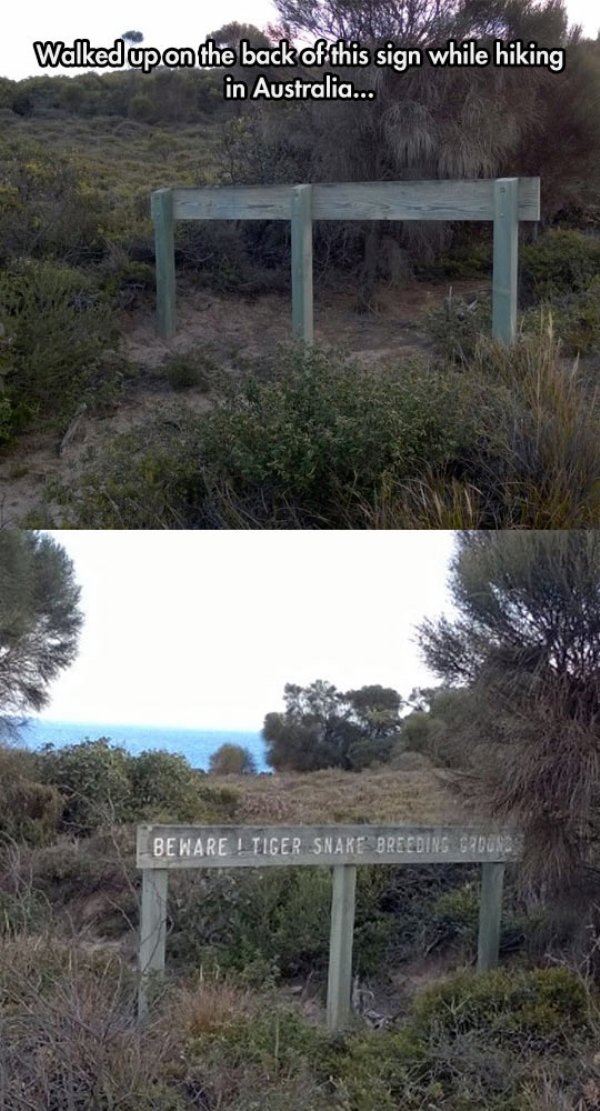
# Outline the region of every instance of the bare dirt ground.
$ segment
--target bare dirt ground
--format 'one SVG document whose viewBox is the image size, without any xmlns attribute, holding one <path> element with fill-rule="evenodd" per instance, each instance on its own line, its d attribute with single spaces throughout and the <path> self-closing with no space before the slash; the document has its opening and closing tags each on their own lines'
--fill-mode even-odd
<svg viewBox="0 0 600 1111">
<path fill-rule="evenodd" d="M 242 357 L 257 358 L 291 339 L 290 298 L 282 294 L 269 294 L 251 299 L 217 294 L 204 289 L 179 293 L 177 334 L 168 341 L 157 338 L 153 313 L 146 308 L 130 315 L 123 325 L 123 352 L 140 370 L 139 377 L 129 382 L 113 413 L 102 417 L 84 411 L 69 434 L 69 444 L 60 451 L 61 435 L 39 429 L 21 438 L 18 444 L 0 454 L 0 527 L 17 527 L 28 519 L 60 526 L 60 508 L 47 499 L 46 488 L 49 482 L 72 483 L 90 461 L 98 457 L 119 434 L 139 426 L 158 414 L 205 410 L 211 405 L 203 390 L 195 388 L 176 394 L 159 372 L 167 357 L 206 345 L 225 367 L 234 365 Z M 356 290 L 318 293 L 315 298 L 315 343 L 340 348 L 365 365 L 376 367 L 392 360 L 409 358 L 428 351 L 428 342 L 420 327 L 425 312 L 448 296 L 448 282 L 412 283 L 401 289 L 382 286 L 377 291 L 371 313 L 357 311 Z M 454 294 L 469 297 L 486 289 L 485 280 L 453 282 Z"/>
</svg>

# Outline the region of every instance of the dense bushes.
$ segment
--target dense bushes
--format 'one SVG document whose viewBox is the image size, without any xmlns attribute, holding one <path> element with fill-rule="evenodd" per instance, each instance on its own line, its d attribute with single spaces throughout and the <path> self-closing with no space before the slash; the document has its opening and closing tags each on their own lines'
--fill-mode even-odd
<svg viewBox="0 0 600 1111">
<path fill-rule="evenodd" d="M 68 1105 L 76 1111 L 105 1111 L 118 1105 L 125 1111 L 189 1111 L 193 1108 L 226 1111 L 374 1111 L 422 1111 L 425 1107 L 448 1111 L 533 1111 L 576 1106 L 585 1111 L 594 1111 L 597 1085 L 595 1004 L 577 977 L 563 969 L 456 977 L 428 991 L 394 1028 L 375 1033 L 360 1029 L 331 1040 L 302 1007 L 284 1004 L 273 991 L 250 994 L 221 975 L 191 978 L 166 992 L 156 1001 L 152 1022 L 140 1027 L 135 1022 L 135 981 L 128 967 L 114 955 L 84 952 L 74 945 L 23 938 L 0 940 L 0 994 L 3 1030 L 0 1065 L 4 1093 L 14 1111 L 26 1111 L 34 1101 L 56 1111 Z"/>
<path fill-rule="evenodd" d="M 565 294 L 581 292 L 589 287 L 593 280 L 600 276 L 600 238 L 572 230 L 549 229 L 534 242 L 521 247 L 520 254 L 521 271 L 520 275 L 521 293 L 538 301 L 546 301 Z"/>
<path fill-rule="evenodd" d="M 111 387 L 112 372 L 102 354 L 116 339 L 109 312 L 90 280 L 78 270 L 50 261 L 21 260 L 12 264 L 0 277 L 0 400 L 5 408 L 4 417 L 0 416 L 0 441 L 36 421 L 48 423 L 70 417 L 78 403 Z"/>
<path fill-rule="evenodd" d="M 274 368 L 244 376 L 237 387 L 226 386 L 212 411 L 196 421 L 183 418 L 175 433 L 159 424 L 139 437 L 130 436 L 118 442 L 99 473 L 90 473 L 75 496 L 74 515 L 76 521 L 102 527 L 146 527 L 222 527 L 236 519 L 270 527 L 296 520 L 309 525 L 334 525 L 362 499 L 372 502 L 385 479 L 400 484 L 428 466 L 444 469 L 459 461 L 476 435 L 473 413 L 460 401 L 460 380 L 412 365 L 375 374 L 321 352 L 292 351 L 280 354 Z"/>
<path fill-rule="evenodd" d="M 53 784 L 59 790 L 64 801 L 60 827 L 77 835 L 87 835 L 100 825 L 123 820 L 129 800 L 131 787 L 129 776 L 130 757 L 121 747 L 111 745 L 109 739 L 101 738 L 95 741 L 87 740 L 79 744 L 42 750 L 38 758 L 39 772 L 44 782 Z"/>
<path fill-rule="evenodd" d="M 206 786 L 203 773 L 193 770 L 185 757 L 160 750 L 145 751 L 135 758 L 105 738 L 57 748 L 47 746 L 37 753 L 0 748 L 0 799 L 3 803 L 0 819 L 0 831 L 10 838 L 34 844 L 49 842 L 59 831 L 86 837 L 100 827 L 111 824 L 147 820 L 214 821 L 230 819 L 235 811 L 237 796 L 233 790 Z"/>
<path fill-rule="evenodd" d="M 62 799 L 54 785 L 40 783 L 34 755 L 26 750 L 0 747 L 0 840 L 33 844 L 45 843 L 55 834 L 62 810 Z"/>
<path fill-rule="evenodd" d="M 279 356 L 273 367 L 216 390 L 214 409 L 196 419 L 183 412 L 180 421 L 160 422 L 118 439 L 99 467 L 90 469 L 75 489 L 56 494 L 68 510 L 64 523 L 84 527 L 184 528 L 279 527 L 351 528 L 464 527 L 583 527 L 597 522 L 600 418 L 597 399 L 578 367 L 566 368 L 549 318 L 510 348 L 480 338 L 469 361 L 462 369 L 404 364 L 374 373 L 330 353 L 293 351 Z"/>
<path fill-rule="evenodd" d="M 172 927 L 169 951 L 181 966 L 197 965 L 233 970 L 249 983 L 261 985 L 283 977 L 315 975 L 323 978 L 328 961 L 331 878 L 328 869 L 278 869 L 234 873 L 172 876 Z M 428 949 L 456 945 L 470 957 L 474 951 L 475 932 L 472 928 L 473 901 L 479 897 L 474 883 L 474 900 L 464 894 L 465 866 L 416 866 L 409 869 L 389 867 L 359 868 L 354 937 L 354 969 L 361 977 L 386 974 L 382 970 L 395 967 Z M 516 911 L 507 916 L 505 938 L 523 945 L 525 933 L 515 936 Z"/>
</svg>

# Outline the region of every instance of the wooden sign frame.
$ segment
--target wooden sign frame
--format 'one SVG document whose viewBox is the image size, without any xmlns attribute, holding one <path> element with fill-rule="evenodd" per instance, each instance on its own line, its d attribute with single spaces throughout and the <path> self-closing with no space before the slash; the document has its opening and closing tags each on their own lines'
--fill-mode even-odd
<svg viewBox="0 0 600 1111">
<path fill-rule="evenodd" d="M 176 328 L 174 224 L 176 220 L 287 220 L 291 222 L 292 322 L 294 339 L 313 344 L 312 224 L 314 220 L 398 220 L 493 221 L 492 336 L 508 345 L 516 336 L 519 220 L 536 221 L 540 219 L 540 178 L 525 178 L 341 183 L 160 189 L 151 194 L 151 212 L 155 234 L 155 243 L 158 334 L 165 338 L 172 336 Z"/>
<path fill-rule="evenodd" d="M 137 827 L 137 865 L 142 871 L 142 889 L 139 956 L 140 977 L 138 1015 L 143 1021 L 148 1011 L 147 986 L 150 973 L 163 973 L 165 964 L 168 872 L 188 868 L 206 868 L 304 866 L 332 866 L 333 878 L 327 1005 L 327 1027 L 331 1032 L 346 1028 L 350 1017 L 352 954 L 357 865 L 367 864 L 481 863 L 482 869 L 477 968 L 480 972 L 491 968 L 498 960 L 504 868 L 507 862 L 520 859 L 521 839 L 512 831 L 451 826 L 357 825 L 302 826 L 298 827 L 147 825 Z"/>
</svg>

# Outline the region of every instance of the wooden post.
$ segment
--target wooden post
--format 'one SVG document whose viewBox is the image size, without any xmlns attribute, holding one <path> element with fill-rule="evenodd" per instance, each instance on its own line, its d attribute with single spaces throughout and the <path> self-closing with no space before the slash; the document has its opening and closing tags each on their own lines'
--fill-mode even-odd
<svg viewBox="0 0 600 1111">
<path fill-rule="evenodd" d="M 147 990 L 147 974 L 154 971 L 163 972 L 165 965 L 167 884 L 168 873 L 166 869 L 142 869 L 142 892 L 140 926 L 139 968 L 140 976 L 138 1003 L 138 1019 L 143 1022 L 148 1011 Z"/>
<path fill-rule="evenodd" d="M 518 203 L 519 179 L 515 178 L 497 179 L 494 188 L 493 280 L 492 333 L 493 337 L 508 345 L 514 341 L 516 335 L 517 313 L 518 247 L 518 230 L 519 224 Z"/>
<path fill-rule="evenodd" d="M 355 903 L 356 879 L 356 865 L 338 865 L 333 867 L 333 881 L 327 1007 L 327 1027 L 330 1033 L 341 1030 L 348 1024 L 350 1013 L 351 981 L 352 971 L 352 949 Z"/>
<path fill-rule="evenodd" d="M 311 345 L 313 341 L 313 284 L 312 261 L 312 185 L 299 185 L 292 188 L 291 207 L 291 264 L 292 286 L 292 317 L 294 338 Z"/>
<path fill-rule="evenodd" d="M 171 189 L 162 189 L 151 193 L 151 211 L 155 232 L 155 256 L 157 307 L 157 326 L 159 335 L 165 338 L 171 337 L 175 330 L 175 272 L 174 239 L 173 196 Z"/>
<path fill-rule="evenodd" d="M 502 894 L 505 863 L 491 862 L 482 864 L 482 874 L 480 906 L 477 971 L 487 971 L 498 963 L 501 925 Z"/>
</svg>

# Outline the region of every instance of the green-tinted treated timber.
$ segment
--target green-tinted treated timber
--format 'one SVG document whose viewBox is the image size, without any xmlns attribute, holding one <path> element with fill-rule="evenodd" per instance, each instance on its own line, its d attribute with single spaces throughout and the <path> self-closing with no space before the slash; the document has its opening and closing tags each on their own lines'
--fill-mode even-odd
<svg viewBox="0 0 600 1111">
<path fill-rule="evenodd" d="M 505 864 L 501 863 L 483 863 L 482 868 L 481 897 L 480 908 L 477 971 L 485 971 L 495 966 L 498 960 L 500 939 L 503 881 Z"/>
<path fill-rule="evenodd" d="M 163 189 L 152 193 L 151 210 L 155 233 L 155 254 L 157 305 L 157 324 L 159 335 L 166 338 L 170 337 L 175 331 L 175 276 L 173 190 Z"/>
<path fill-rule="evenodd" d="M 333 880 L 331 924 L 327 1004 L 327 1028 L 331 1032 L 343 1029 L 349 1023 L 350 1009 L 352 962 L 352 950 L 355 904 L 356 880 L 356 865 L 340 865 L 333 868 Z"/>
<path fill-rule="evenodd" d="M 498 179 L 495 184 L 495 199 L 493 257 L 493 292 L 492 333 L 493 337 L 508 345 L 514 341 L 516 335 L 517 313 L 518 249 L 518 179 Z"/>
<path fill-rule="evenodd" d="M 141 1022 L 145 1019 L 148 1007 L 147 998 L 147 977 L 150 972 L 164 972 L 165 962 L 167 885 L 168 875 L 167 870 L 150 870 L 144 869 L 142 873 L 142 894 L 140 924 L 139 968 L 140 976 L 138 1004 L 138 1017 Z"/>
<path fill-rule="evenodd" d="M 312 218 L 334 220 L 494 220 L 494 180 L 475 180 L 327 183 L 319 183 L 312 186 Z M 259 219 L 290 220 L 294 185 L 262 185 L 258 186 L 230 186 L 174 189 L 174 219 Z M 518 182 L 518 211 L 520 220 L 538 220 L 540 215 L 540 178 L 520 178 Z"/>
<path fill-rule="evenodd" d="M 292 288 L 292 317 L 294 338 L 311 345 L 313 341 L 313 275 L 312 252 L 312 185 L 298 185 L 293 188 L 291 202 L 291 266 Z"/>
</svg>

